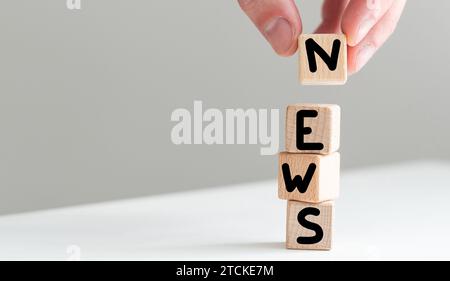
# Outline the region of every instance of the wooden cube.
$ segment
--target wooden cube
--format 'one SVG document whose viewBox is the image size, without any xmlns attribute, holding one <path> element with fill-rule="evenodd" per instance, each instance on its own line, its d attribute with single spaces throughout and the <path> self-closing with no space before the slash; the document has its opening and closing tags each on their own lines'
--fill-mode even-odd
<svg viewBox="0 0 450 281">
<path fill-rule="evenodd" d="M 284 152 L 280 152 L 279 157 L 278 192 L 279 199 L 316 203 L 336 199 L 339 195 L 340 173 L 340 154 L 336 152 L 329 155 L 307 154 L 299 154 Z"/>
<path fill-rule="evenodd" d="M 347 43 L 345 35 L 337 34 L 301 34 L 298 42 L 299 58 L 299 78 L 301 83 L 307 85 L 336 85 L 345 84 L 347 79 Z"/>
<path fill-rule="evenodd" d="M 291 249 L 320 250 L 330 250 L 332 246 L 332 234 L 334 211 L 334 203 L 331 201 L 325 202 L 318 204 L 311 204 L 302 202 L 288 201 L 287 212 L 286 241 L 286 248 Z"/>
<path fill-rule="evenodd" d="M 340 108 L 338 105 L 316 104 L 296 104 L 287 106 L 286 115 L 286 123 L 285 134 L 286 149 L 288 152 L 303 153 L 312 153 L 329 154 L 338 150 L 340 143 Z"/>
</svg>

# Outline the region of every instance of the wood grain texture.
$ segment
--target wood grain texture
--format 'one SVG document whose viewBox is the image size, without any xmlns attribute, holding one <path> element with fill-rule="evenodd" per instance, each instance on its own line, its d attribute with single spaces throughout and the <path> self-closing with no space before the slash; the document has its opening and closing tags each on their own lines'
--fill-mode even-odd
<svg viewBox="0 0 450 281">
<path fill-rule="evenodd" d="M 279 155 L 278 189 L 278 195 L 280 199 L 316 203 L 335 199 L 339 197 L 340 175 L 340 154 L 336 152 L 329 155 L 307 154 L 301 154 L 282 152 Z M 290 192 L 287 190 L 282 168 L 282 167 L 286 162 L 289 166 L 290 172 L 292 180 L 297 175 L 303 179 L 311 163 L 316 165 L 315 171 L 307 187 L 306 192 L 302 193 L 297 188 Z"/>
<path fill-rule="evenodd" d="M 337 34 L 301 34 L 298 40 L 299 62 L 299 79 L 302 84 L 307 85 L 341 85 L 346 83 L 347 79 L 347 43 L 345 35 Z M 337 39 L 341 41 L 340 51 L 339 53 L 337 67 L 334 71 L 331 71 L 323 60 L 316 54 L 315 54 L 317 65 L 317 71 L 313 73 L 310 71 L 305 42 L 311 38 L 319 45 L 330 55 L 331 53 L 334 40 Z"/>
<path fill-rule="evenodd" d="M 286 238 L 286 248 L 291 249 L 318 250 L 330 250 L 332 246 L 332 236 L 334 213 L 334 202 L 332 201 L 325 202 L 318 204 L 314 204 L 292 201 L 288 201 L 287 208 Z M 323 232 L 323 236 L 321 240 L 314 244 L 299 244 L 297 240 L 298 237 L 311 237 L 316 235 L 316 232 L 301 225 L 298 220 L 298 213 L 306 208 L 317 208 L 320 212 L 319 216 L 309 215 L 305 217 L 307 221 L 314 223 L 320 226 Z"/>
<path fill-rule="evenodd" d="M 296 153 L 311 153 L 328 154 L 338 151 L 340 144 L 340 125 L 341 113 L 339 105 L 323 104 L 295 104 L 287 106 L 286 115 L 285 140 L 286 151 Z M 302 110 L 314 110 L 318 112 L 317 117 L 311 118 L 304 118 L 304 127 L 308 127 L 312 130 L 311 134 L 304 135 L 304 141 L 308 143 L 322 143 L 324 147 L 322 150 L 299 150 L 296 145 L 297 139 L 296 128 L 297 130 L 297 112 Z"/>
</svg>

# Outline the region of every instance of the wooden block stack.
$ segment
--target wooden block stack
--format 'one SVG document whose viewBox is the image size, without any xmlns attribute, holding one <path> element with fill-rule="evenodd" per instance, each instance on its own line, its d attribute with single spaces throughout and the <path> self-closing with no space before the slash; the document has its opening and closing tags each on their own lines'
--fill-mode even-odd
<svg viewBox="0 0 450 281">
<path fill-rule="evenodd" d="M 340 156 L 338 152 L 340 139 L 340 109 L 339 105 L 315 104 L 297 104 L 288 106 L 286 112 L 286 152 L 280 152 L 279 159 L 278 194 L 280 199 L 288 200 L 286 246 L 290 249 L 330 250 L 332 243 L 332 231 L 334 212 L 334 201 L 339 195 L 340 169 Z M 333 34 L 322 34 L 318 35 L 303 35 L 299 37 L 300 67 L 300 81 L 304 84 L 336 85 L 345 83 L 347 78 L 346 41 L 345 36 Z"/>
</svg>

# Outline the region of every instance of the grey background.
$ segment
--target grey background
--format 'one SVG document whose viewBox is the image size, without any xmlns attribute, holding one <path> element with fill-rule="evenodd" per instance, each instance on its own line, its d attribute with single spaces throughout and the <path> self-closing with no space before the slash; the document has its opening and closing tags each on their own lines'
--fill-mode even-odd
<svg viewBox="0 0 450 281">
<path fill-rule="evenodd" d="M 450 1 L 409 1 L 403 18 L 395 35 L 360 74 L 350 78 L 346 86 L 338 87 L 301 87 L 297 81 L 296 58 L 277 58 L 234 1 L 204 0 L 183 1 L 113 0 L 83 0 L 81 11 L 67 11 L 64 1 L 7 0 L 2 2 L 0 19 L 0 214 L 18 212 L 197 188 L 274 178 L 277 170 L 277 156 L 259 156 L 259 146 L 249 145 L 208 146 L 204 145 L 176 146 L 170 142 L 171 112 L 180 106 L 192 110 L 193 100 L 203 100 L 205 108 L 284 108 L 288 103 L 305 102 L 338 103 L 342 108 L 342 164 L 344 169 L 423 158 L 447 159 L 450 155 L 449 97 L 450 23 L 447 19 Z M 311 32 L 318 22 L 321 1 L 300 1 L 306 32 Z M 281 128 L 285 124 L 281 115 Z"/>
</svg>

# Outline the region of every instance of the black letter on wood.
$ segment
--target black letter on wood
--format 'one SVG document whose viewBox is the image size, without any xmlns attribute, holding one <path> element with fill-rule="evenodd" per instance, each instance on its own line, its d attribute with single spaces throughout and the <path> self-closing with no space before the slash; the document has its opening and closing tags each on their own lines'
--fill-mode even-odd
<svg viewBox="0 0 450 281">
<path fill-rule="evenodd" d="M 296 129 L 296 145 L 299 150 L 322 150 L 325 146 L 321 143 L 305 143 L 304 140 L 304 136 L 312 133 L 312 129 L 309 127 L 305 127 L 304 123 L 304 119 L 307 117 L 314 118 L 318 116 L 318 111 L 314 110 L 301 110 L 297 112 Z"/>
<path fill-rule="evenodd" d="M 301 236 L 297 238 L 297 243 L 302 244 L 315 244 L 320 242 L 323 238 L 323 230 L 321 226 L 315 223 L 306 220 L 306 216 L 311 215 L 315 216 L 319 216 L 320 214 L 320 210 L 316 208 L 309 207 L 302 210 L 298 213 L 297 219 L 300 225 L 315 232 L 315 235 L 311 237 L 303 237 Z"/>
<path fill-rule="evenodd" d="M 315 73 L 317 70 L 317 64 L 315 54 L 316 53 L 321 57 L 331 71 L 336 70 L 338 62 L 341 43 L 340 39 L 335 39 L 333 43 L 331 55 L 328 55 L 324 49 L 319 45 L 311 38 L 306 40 L 305 44 L 308 60 L 309 68 L 312 73 Z"/>
<path fill-rule="evenodd" d="M 316 165 L 313 163 L 310 164 L 307 170 L 303 179 L 302 178 L 301 176 L 297 175 L 292 180 L 289 164 L 286 163 L 282 165 L 282 168 L 283 176 L 285 183 L 286 189 L 288 192 L 292 192 L 296 189 L 298 189 L 300 193 L 305 193 L 307 190 L 316 169 Z"/>
</svg>

